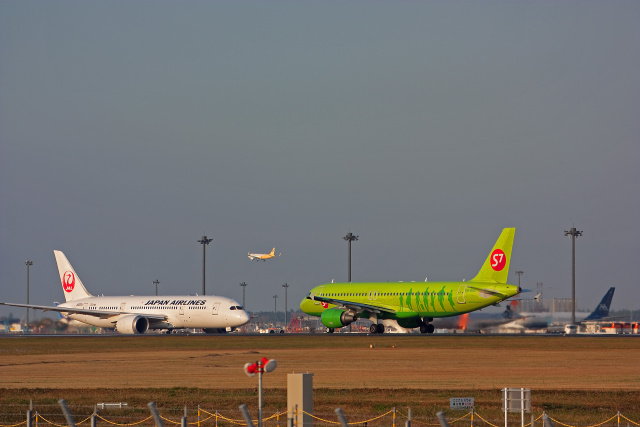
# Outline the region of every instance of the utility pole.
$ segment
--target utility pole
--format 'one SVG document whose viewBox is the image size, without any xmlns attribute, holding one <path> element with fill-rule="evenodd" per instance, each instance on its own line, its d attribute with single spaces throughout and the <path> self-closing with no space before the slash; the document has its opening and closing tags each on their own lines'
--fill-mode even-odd
<svg viewBox="0 0 640 427">
<path fill-rule="evenodd" d="M 243 309 L 245 309 L 246 311 L 245 300 L 245 292 L 247 284 L 244 282 L 243 282 L 239 284 L 243 289 L 243 294 L 242 299 Z"/>
<path fill-rule="evenodd" d="M 359 238 L 359 236 L 355 236 L 350 232 L 348 232 L 346 236 L 342 238 L 348 242 L 348 282 L 351 282 L 351 245 L 352 241 L 357 241 Z"/>
<path fill-rule="evenodd" d="M 202 281 L 202 296 L 206 295 L 205 288 L 205 276 L 206 250 L 206 246 L 214 239 L 208 239 L 206 235 L 203 235 L 201 240 L 198 240 L 198 243 L 201 243 L 203 246 L 203 260 Z"/>
<path fill-rule="evenodd" d="M 276 295 L 273 296 L 274 300 L 274 327 L 276 327 L 277 321 L 277 300 L 278 296 Z"/>
<path fill-rule="evenodd" d="M 287 326 L 287 292 L 289 285 L 286 283 L 281 286 L 285 289 L 285 312 L 284 321 L 285 329 Z"/>
<path fill-rule="evenodd" d="M 577 231 L 575 227 L 573 227 L 568 231 L 564 231 L 564 236 L 571 236 L 572 244 L 572 321 L 572 325 L 575 325 L 575 312 L 576 308 L 575 289 L 575 239 L 580 236 L 582 236 L 583 231 Z"/>
<path fill-rule="evenodd" d="M 155 295 L 158 296 L 158 284 L 161 283 L 157 279 L 153 281 L 153 283 L 155 286 L 155 293 L 156 291 Z"/>
<path fill-rule="evenodd" d="M 33 265 L 33 261 L 29 260 L 25 261 L 25 263 L 27 267 L 27 304 L 29 304 L 29 270 L 31 265 Z M 27 308 L 26 311 L 26 325 L 27 333 L 29 330 L 29 308 Z"/>
</svg>

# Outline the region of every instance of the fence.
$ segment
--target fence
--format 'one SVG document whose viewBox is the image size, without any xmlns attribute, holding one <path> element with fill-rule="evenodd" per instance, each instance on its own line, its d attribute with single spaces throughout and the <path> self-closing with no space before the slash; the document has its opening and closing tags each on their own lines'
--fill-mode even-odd
<svg viewBox="0 0 640 427">
<path fill-rule="evenodd" d="M 117 412 L 113 410 L 104 411 L 107 416 L 98 413 L 97 407 L 74 408 L 76 413 L 73 417 L 76 426 L 95 427 L 99 424 L 109 426 L 141 426 L 151 427 L 157 425 L 148 408 L 125 408 Z M 175 408 L 164 410 L 160 417 L 166 426 L 180 425 L 202 427 L 230 427 L 247 425 L 244 419 L 231 414 L 239 414 L 239 411 L 206 410 L 198 406 L 196 410 L 179 409 Z M 58 405 L 43 405 L 40 410 L 31 410 L 22 405 L 16 405 L 26 410 L 10 409 L 5 404 L 0 416 L 0 427 L 65 427 L 69 425 Z M 382 414 L 356 417 L 345 414 L 349 425 L 367 427 L 389 426 L 394 427 L 405 427 L 408 421 L 412 427 L 441 427 L 436 415 L 429 418 L 412 416 L 411 411 L 405 413 L 394 408 Z M 504 421 L 487 420 L 480 412 L 471 411 L 459 417 L 447 420 L 448 424 L 457 427 L 504 427 Z M 263 418 L 263 426 L 272 427 L 298 427 L 293 422 L 293 415 L 286 412 L 277 412 Z M 623 427 L 640 426 L 638 422 L 630 419 L 619 412 L 599 423 L 581 427 Z M 314 426 L 326 426 L 333 427 L 341 424 L 337 414 L 307 414 L 314 419 Z M 545 415 L 558 427 L 576 427 L 566 420 L 558 420 L 547 414 L 543 413 L 536 417 L 531 416 L 531 422 L 521 427 L 543 427 L 543 419 Z M 511 422 L 512 427 L 521 423 Z"/>
</svg>

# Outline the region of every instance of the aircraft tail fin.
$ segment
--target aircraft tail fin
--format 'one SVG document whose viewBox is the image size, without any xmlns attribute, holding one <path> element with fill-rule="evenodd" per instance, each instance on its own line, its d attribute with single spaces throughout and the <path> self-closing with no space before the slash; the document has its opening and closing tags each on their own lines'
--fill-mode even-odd
<svg viewBox="0 0 640 427">
<path fill-rule="evenodd" d="M 504 228 L 502 232 L 485 261 L 477 275 L 470 281 L 474 282 L 497 283 L 507 283 L 511 255 L 515 232 L 515 228 Z"/>
<path fill-rule="evenodd" d="M 270 253 L 271 256 L 272 254 L 272 257 L 275 253 L 275 246 Z"/>
<path fill-rule="evenodd" d="M 604 318 L 608 316 L 609 314 L 610 307 L 615 289 L 615 287 L 611 287 L 604 296 L 601 301 L 593 312 L 582 321 L 596 320 Z"/>
<path fill-rule="evenodd" d="M 79 278 L 63 252 L 54 249 L 54 252 L 59 272 L 61 282 L 66 302 L 78 299 L 90 297 L 92 296 L 86 289 Z"/>
</svg>

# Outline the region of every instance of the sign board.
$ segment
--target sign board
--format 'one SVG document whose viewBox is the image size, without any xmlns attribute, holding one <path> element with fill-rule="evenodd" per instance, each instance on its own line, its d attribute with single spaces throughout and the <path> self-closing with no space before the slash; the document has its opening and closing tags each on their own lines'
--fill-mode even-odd
<svg viewBox="0 0 640 427">
<path fill-rule="evenodd" d="M 468 397 L 464 398 L 450 398 L 450 409 L 453 410 L 470 410 L 474 408 L 474 398 Z"/>
<path fill-rule="evenodd" d="M 531 393 L 530 389 L 518 388 L 506 388 L 502 390 L 502 412 L 531 412 Z"/>
</svg>

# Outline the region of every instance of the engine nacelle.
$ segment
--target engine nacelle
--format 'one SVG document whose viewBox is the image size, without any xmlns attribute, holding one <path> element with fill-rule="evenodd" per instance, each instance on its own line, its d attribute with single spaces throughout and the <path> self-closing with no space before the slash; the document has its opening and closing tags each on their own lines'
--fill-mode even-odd
<svg viewBox="0 0 640 427">
<path fill-rule="evenodd" d="M 420 318 L 414 317 L 412 318 L 403 318 L 397 319 L 397 322 L 399 326 L 403 328 L 412 329 L 417 327 L 420 326 L 419 319 Z"/>
<path fill-rule="evenodd" d="M 116 323 L 116 327 L 115 328 L 118 333 L 125 334 L 144 334 L 148 330 L 149 326 L 149 322 L 147 318 L 143 316 L 137 315 L 132 314 L 121 317 Z"/>
<path fill-rule="evenodd" d="M 352 312 L 335 308 L 324 310 L 321 315 L 321 320 L 324 326 L 328 328 L 340 328 L 348 325 L 358 319 L 357 314 Z"/>
</svg>

